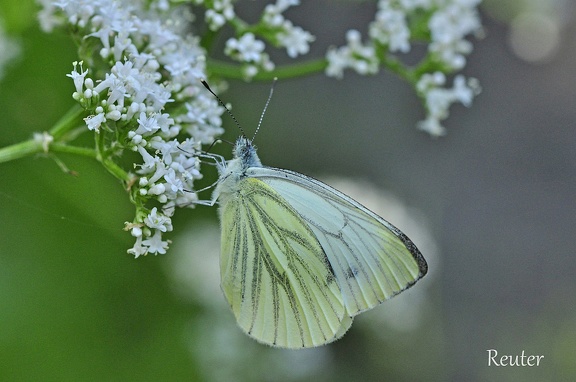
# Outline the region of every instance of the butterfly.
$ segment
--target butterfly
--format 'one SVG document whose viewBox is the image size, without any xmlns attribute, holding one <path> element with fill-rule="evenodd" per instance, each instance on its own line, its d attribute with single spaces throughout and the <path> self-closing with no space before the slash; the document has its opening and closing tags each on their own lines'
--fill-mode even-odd
<svg viewBox="0 0 576 382">
<path fill-rule="evenodd" d="M 262 343 L 278 347 L 294 349 L 314 347 L 330 343 L 342 337 L 351 325 L 354 316 L 374 307 L 407 289 L 426 274 L 428 268 L 425 259 L 411 240 L 397 228 L 353 199 L 328 185 L 297 172 L 262 165 L 252 141 L 243 134 L 235 143 L 232 160 L 218 162 L 219 178 L 212 196 L 212 204 L 218 203 L 221 226 L 221 255 L 220 259 L 221 287 L 239 325 L 245 333 Z"/>
</svg>

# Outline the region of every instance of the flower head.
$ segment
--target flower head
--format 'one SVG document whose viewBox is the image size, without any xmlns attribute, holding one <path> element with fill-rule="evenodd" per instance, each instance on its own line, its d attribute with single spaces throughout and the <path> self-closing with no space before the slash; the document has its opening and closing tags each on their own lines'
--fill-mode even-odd
<svg viewBox="0 0 576 382">
<path fill-rule="evenodd" d="M 421 96 L 424 97 L 428 114 L 425 120 L 419 122 L 418 127 L 433 136 L 440 136 L 445 134 L 445 129 L 439 122 L 448 117 L 448 110 L 451 104 L 458 102 L 465 106 L 469 106 L 474 96 L 481 90 L 475 78 L 466 80 L 463 75 L 459 75 L 454 78 L 454 83 L 452 88 L 446 88 L 442 87 L 446 81 L 444 74 L 440 72 L 435 73 L 423 75 L 417 85 L 417 88 Z"/>
<path fill-rule="evenodd" d="M 481 26 L 476 7 L 481 0 L 399 0 L 395 1 L 379 0 L 375 20 L 369 24 L 369 40 L 363 43 L 360 33 L 354 30 L 348 31 L 346 36 L 347 44 L 338 48 L 331 47 L 326 54 L 327 65 L 325 74 L 342 79 L 344 70 L 351 69 L 361 74 L 376 74 L 382 66 L 390 66 L 399 74 L 410 81 L 424 100 L 428 115 L 426 119 L 418 124 L 420 128 L 434 136 L 444 135 L 445 130 L 439 122 L 448 116 L 449 106 L 456 101 L 468 106 L 479 91 L 479 87 L 474 79 L 466 80 L 460 76 L 455 77 L 454 89 L 445 89 L 441 87 L 445 82 L 445 75 L 463 68 L 466 62 L 465 56 L 472 51 L 472 44 L 466 40 L 467 36 L 480 30 Z M 410 52 L 413 41 L 428 43 L 428 54 L 421 61 L 422 67 L 406 68 L 397 54 Z"/>
<path fill-rule="evenodd" d="M 136 208 L 135 218 L 125 226 L 135 238 L 134 247 L 128 251 L 136 257 L 150 253 L 165 253 L 170 241 L 162 237 L 172 230 L 172 217 L 177 207 L 193 207 L 198 200 L 194 182 L 202 177 L 200 157 L 202 145 L 211 144 L 223 132 L 221 116 L 225 109 L 202 86 L 200 80 L 219 71 L 245 75 L 246 80 L 276 68 L 266 50 L 272 47 L 283 49 L 290 59 L 307 54 L 315 38 L 312 33 L 296 25 L 285 16 L 286 10 L 300 4 L 300 0 L 276 0 L 265 6 L 260 17 L 251 25 L 236 14 L 234 0 L 191 0 L 196 7 L 191 8 L 178 1 L 156 0 L 38 0 L 43 6 L 39 16 L 44 30 L 66 25 L 80 45 L 80 56 L 67 76 L 72 80 L 72 96 L 85 110 L 85 130 L 95 133 L 95 155 L 108 171 L 123 181 Z M 326 75 L 341 78 L 347 68 L 364 75 L 377 74 L 381 67 L 388 67 L 412 84 L 426 106 L 427 116 L 418 126 L 432 135 L 443 135 L 444 129 L 439 122 L 447 117 L 450 104 L 458 102 L 468 106 L 480 89 L 475 80 L 455 75 L 452 88 L 446 88 L 446 78 L 464 66 L 473 46 L 465 38 L 481 28 L 476 8 L 480 0 L 379 0 L 376 14 L 364 38 L 358 30 L 348 30 L 344 46 L 328 48 L 326 59 L 300 66 L 302 72 L 325 65 Z M 226 24 L 234 35 L 225 41 L 224 54 L 234 62 L 221 65 L 207 58 L 213 32 L 220 30 Z M 426 44 L 427 52 L 421 63 L 410 67 L 404 64 L 401 55 L 410 51 L 415 42 Z M 202 37 L 191 32 L 190 22 L 198 19 L 209 33 Z M 46 140 L 41 143 L 45 151 L 56 145 Z M 225 85 L 216 79 L 212 84 L 216 88 Z M 203 20 L 196 12 L 204 9 Z M 206 70 L 209 62 L 217 69 Z M 131 165 L 126 165 L 126 158 L 133 159 Z M 278 73 L 290 72 L 283 67 Z"/>
<path fill-rule="evenodd" d="M 175 207 L 194 207 L 192 203 L 179 203 L 198 199 L 193 194 L 195 180 L 201 177 L 196 155 L 202 143 L 210 143 L 222 132 L 220 116 L 223 110 L 214 99 L 206 95 L 200 80 L 205 77 L 205 52 L 198 39 L 187 36 L 180 25 L 185 25 L 186 12 L 161 13 L 164 6 L 145 8 L 139 3 L 127 0 L 64 0 L 56 3 L 49 0 L 43 0 L 45 7 L 42 14 L 47 27 L 67 23 L 75 26 L 84 40 L 104 60 L 98 70 L 85 69 L 82 63 L 74 63 L 74 69 L 68 76 L 73 80 L 74 90 L 73 96 L 90 114 L 85 120 L 87 129 L 104 136 L 99 155 L 109 161 L 125 152 L 136 152 L 140 159 L 133 164 L 134 175 L 127 170 L 124 181 L 130 184 L 130 193 L 137 208 L 135 220 L 126 227 L 140 227 L 136 231 L 131 228 L 137 244 L 129 251 L 136 256 L 152 253 L 165 253 L 169 242 L 162 239 L 162 234 L 172 231 L 171 215 Z M 257 43 L 255 39 L 251 45 L 248 41 L 241 45 L 241 53 L 253 58 L 259 56 Z M 214 1 L 214 5 L 225 18 L 231 17 L 231 1 Z M 131 181 L 133 176 L 140 177 L 139 181 Z"/>
</svg>

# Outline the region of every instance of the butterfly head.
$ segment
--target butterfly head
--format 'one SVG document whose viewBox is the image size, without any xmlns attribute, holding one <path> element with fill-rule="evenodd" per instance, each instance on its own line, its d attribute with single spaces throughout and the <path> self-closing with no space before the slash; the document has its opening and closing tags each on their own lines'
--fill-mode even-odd
<svg viewBox="0 0 576 382">
<path fill-rule="evenodd" d="M 243 169 L 246 169 L 250 167 L 263 167 L 256 153 L 256 148 L 249 139 L 244 136 L 240 136 L 237 140 L 235 144 L 234 151 L 234 158 L 239 159 Z"/>
</svg>

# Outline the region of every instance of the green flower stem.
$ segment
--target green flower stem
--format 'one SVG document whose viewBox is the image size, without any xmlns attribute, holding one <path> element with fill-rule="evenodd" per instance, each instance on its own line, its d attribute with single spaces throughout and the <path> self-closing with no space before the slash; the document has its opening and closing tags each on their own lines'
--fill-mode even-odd
<svg viewBox="0 0 576 382">
<path fill-rule="evenodd" d="M 103 134 L 96 134 L 97 149 L 85 147 L 74 146 L 66 143 L 66 134 L 70 132 L 78 126 L 84 111 L 80 106 L 74 106 L 60 119 L 48 133 L 53 138 L 53 142 L 46 143 L 39 139 L 32 139 L 2 148 L 0 148 L 0 163 L 6 162 L 44 152 L 53 153 L 63 153 L 83 156 L 95 159 L 102 163 L 107 170 L 117 178 L 127 183 L 131 180 L 132 176 L 120 167 L 110 159 L 102 156 L 101 153 L 103 149 Z"/>
<path fill-rule="evenodd" d="M 118 179 L 122 181 L 126 184 L 130 183 L 133 177 L 130 173 L 127 172 L 123 169 L 111 159 L 106 152 L 105 137 L 105 131 L 101 131 L 95 134 L 95 144 L 96 148 L 95 153 L 95 159 L 99 161 L 106 169 L 110 173 Z"/>
<path fill-rule="evenodd" d="M 418 80 L 418 76 L 415 76 L 415 72 L 411 69 L 406 67 L 403 63 L 396 58 L 392 56 L 384 54 L 382 58 L 381 57 L 381 62 L 383 66 L 403 79 L 414 86 L 415 86 Z"/>
<path fill-rule="evenodd" d="M 42 142 L 38 140 L 32 139 L 5 147 L 0 149 L 0 163 L 8 162 L 14 160 L 37 154 L 44 152 L 44 148 Z M 96 151 L 90 148 L 74 146 L 62 143 L 52 143 L 48 145 L 48 152 L 53 152 L 66 153 L 84 156 L 92 158 L 96 158 Z"/>
<path fill-rule="evenodd" d="M 122 181 L 126 184 L 128 184 L 132 181 L 133 175 L 127 172 L 119 166 L 113 161 L 109 159 L 103 159 L 105 160 L 101 160 L 102 165 L 106 168 L 107 171 L 113 175 L 118 179 Z"/>
<path fill-rule="evenodd" d="M 42 142 L 33 139 L 26 141 L 22 142 L 12 145 L 6 147 L 0 148 L 0 163 L 8 162 L 14 160 L 42 152 L 43 151 Z"/>
<path fill-rule="evenodd" d="M 84 111 L 79 105 L 75 105 L 49 130 L 48 134 L 53 137 L 54 142 L 48 144 L 48 151 L 56 151 L 82 155 L 86 156 L 95 157 L 94 150 L 80 147 L 70 146 L 62 143 L 58 143 L 68 132 L 77 127 Z M 7 162 L 36 154 L 44 152 L 44 146 L 42 141 L 37 139 L 32 139 L 5 147 L 0 148 L 0 163 Z"/>
<path fill-rule="evenodd" d="M 292 78 L 317 73 L 324 71 L 328 64 L 325 59 L 318 59 L 296 64 L 283 66 L 275 68 L 273 71 L 267 72 L 260 72 L 251 79 L 254 81 L 269 81 L 275 78 L 282 79 Z M 245 80 L 241 65 L 223 62 L 217 60 L 207 59 L 207 69 L 211 74 L 231 79 Z"/>
<path fill-rule="evenodd" d="M 49 152 L 55 152 L 73 154 L 92 158 L 96 159 L 96 152 L 93 148 L 74 146 L 63 143 L 54 143 L 49 145 Z"/>
<path fill-rule="evenodd" d="M 82 117 L 85 112 L 83 108 L 77 104 L 70 108 L 69 111 L 50 129 L 49 134 L 53 137 L 56 142 L 68 132 L 78 126 L 79 122 L 82 121 Z"/>
<path fill-rule="evenodd" d="M 73 154 L 98 159 L 109 172 L 122 181 L 128 183 L 132 180 L 132 175 L 124 170 L 110 159 L 106 159 L 98 158 L 96 150 L 90 148 L 74 146 L 62 143 L 53 143 L 48 146 L 48 152 L 53 152 Z M 44 152 L 44 150 L 42 142 L 37 140 L 30 140 L 6 147 L 0 149 L 0 163 L 6 162 L 32 155 Z"/>
</svg>

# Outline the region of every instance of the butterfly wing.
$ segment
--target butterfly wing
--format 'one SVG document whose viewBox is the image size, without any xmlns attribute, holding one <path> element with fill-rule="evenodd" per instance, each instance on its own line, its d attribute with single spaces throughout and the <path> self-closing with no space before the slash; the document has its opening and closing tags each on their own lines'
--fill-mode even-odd
<svg viewBox="0 0 576 382">
<path fill-rule="evenodd" d="M 234 194 L 221 203 L 220 210 L 222 227 L 221 276 L 223 290 L 241 328 L 248 334 L 261 342 L 276 346 L 295 348 L 318 346 L 332 341 L 342 335 L 351 324 L 332 268 L 325 253 L 311 228 L 293 208 L 271 187 L 260 180 L 252 178 L 244 178 L 239 180 Z"/>
<path fill-rule="evenodd" d="M 348 314 L 352 316 L 373 307 L 410 287 L 427 272 L 427 264 L 417 247 L 397 228 L 346 195 L 321 182 L 293 171 L 264 167 L 253 167 L 248 169 L 247 175 L 263 181 L 281 195 L 311 228 L 327 256 L 331 265 L 342 293 Z"/>
</svg>

